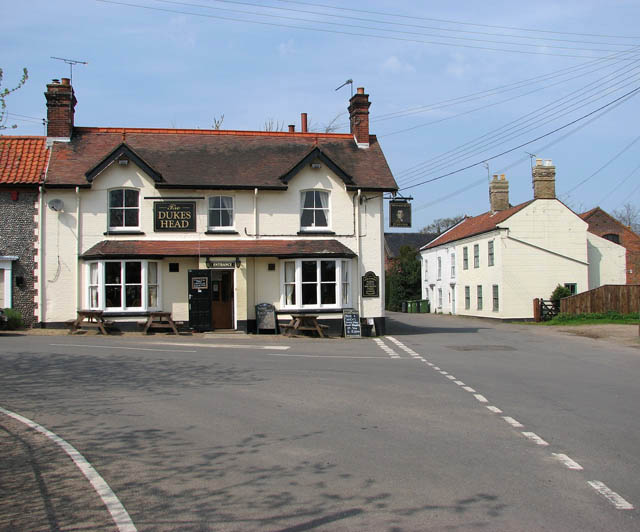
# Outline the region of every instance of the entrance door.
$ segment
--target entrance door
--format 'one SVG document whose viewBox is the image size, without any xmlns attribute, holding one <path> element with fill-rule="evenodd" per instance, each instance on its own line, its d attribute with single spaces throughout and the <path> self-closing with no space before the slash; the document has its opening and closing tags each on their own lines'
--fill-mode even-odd
<svg viewBox="0 0 640 532">
<path fill-rule="evenodd" d="M 209 331 L 212 327 L 211 304 L 211 270 L 189 270 L 188 274 L 189 292 L 189 326 L 198 331 Z"/>
<path fill-rule="evenodd" d="M 212 279 L 211 284 L 211 304 L 212 324 L 214 329 L 229 329 L 233 328 L 233 298 L 234 288 L 233 283 L 234 279 L 233 274 L 234 270 L 211 270 L 211 275 Z"/>
</svg>

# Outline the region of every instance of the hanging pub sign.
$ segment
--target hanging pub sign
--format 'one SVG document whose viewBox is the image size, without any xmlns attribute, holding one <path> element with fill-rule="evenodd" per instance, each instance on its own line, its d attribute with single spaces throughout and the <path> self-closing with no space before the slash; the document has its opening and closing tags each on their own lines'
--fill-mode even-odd
<svg viewBox="0 0 640 532">
<path fill-rule="evenodd" d="M 367 271 L 362 277 L 362 297 L 379 297 L 379 277 L 372 271 Z"/>
<path fill-rule="evenodd" d="M 389 212 L 389 227 L 411 227 L 411 204 L 405 200 L 400 201 L 392 200 L 389 204 L 390 211 Z"/>
<path fill-rule="evenodd" d="M 154 228 L 156 232 L 196 232 L 195 202 L 162 201 L 164 202 L 154 202 Z"/>
</svg>

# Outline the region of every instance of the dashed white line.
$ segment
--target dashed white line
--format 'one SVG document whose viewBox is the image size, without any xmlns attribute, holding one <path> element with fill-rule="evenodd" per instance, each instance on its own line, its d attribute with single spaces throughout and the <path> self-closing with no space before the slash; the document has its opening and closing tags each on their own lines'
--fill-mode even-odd
<svg viewBox="0 0 640 532">
<path fill-rule="evenodd" d="M 574 470 L 583 470 L 583 467 L 565 454 L 557 453 L 551 453 L 554 458 L 559 461 L 569 469 Z"/>
<path fill-rule="evenodd" d="M 521 428 L 525 425 L 523 425 L 519 422 L 513 418 L 508 416 L 506 416 L 502 418 L 510 425 L 515 428 Z"/>
<path fill-rule="evenodd" d="M 191 350 L 187 350 L 165 349 L 133 347 L 100 346 L 98 345 L 72 344 L 48 344 L 51 346 L 75 347 L 79 347 L 95 349 L 123 350 L 147 351 L 160 352 L 185 353 L 194 353 L 197 351 Z"/>
<path fill-rule="evenodd" d="M 589 481 L 588 484 L 599 493 L 603 496 L 618 509 L 623 510 L 633 510 L 634 506 L 618 494 L 613 491 L 609 488 L 603 483 L 599 481 Z"/>
<path fill-rule="evenodd" d="M 542 446 L 546 446 L 550 445 L 546 441 L 536 434 L 532 432 L 522 432 L 523 435 L 529 439 L 533 441 L 538 445 Z"/>
<path fill-rule="evenodd" d="M 475 394 L 474 396 L 478 401 L 483 403 L 487 403 L 488 401 L 483 395 L 479 394 Z"/>
<path fill-rule="evenodd" d="M 399 354 L 395 351 L 386 345 L 382 340 L 378 338 L 374 338 L 374 342 L 384 351 L 392 358 L 396 359 L 397 358 L 401 358 Z"/>
<path fill-rule="evenodd" d="M 106 482 L 93 467 L 83 456 L 79 451 L 66 441 L 42 426 L 16 413 L 4 409 L 0 406 L 0 412 L 26 425 L 47 437 L 65 451 L 91 484 L 102 500 L 112 517 L 117 528 L 121 532 L 138 532 L 128 513 L 115 494 Z"/>
<path fill-rule="evenodd" d="M 447 375 L 447 378 L 451 380 L 455 380 L 456 378 L 455 376 L 451 375 Z"/>
<path fill-rule="evenodd" d="M 477 392 L 476 391 L 476 390 L 469 386 L 465 386 L 461 389 L 463 389 L 468 392 L 473 393 Z"/>
<path fill-rule="evenodd" d="M 436 366 L 433 366 L 433 369 L 437 371 L 440 371 L 440 368 Z"/>
<path fill-rule="evenodd" d="M 465 386 L 465 383 L 459 380 L 455 380 L 454 383 L 459 386 Z"/>
<path fill-rule="evenodd" d="M 501 414 L 499 413 L 503 413 L 503 411 L 497 407 L 495 406 L 487 406 L 487 409 L 494 413 Z"/>
<path fill-rule="evenodd" d="M 442 370 L 439 372 L 443 375 L 448 375 L 448 372 Z"/>
</svg>

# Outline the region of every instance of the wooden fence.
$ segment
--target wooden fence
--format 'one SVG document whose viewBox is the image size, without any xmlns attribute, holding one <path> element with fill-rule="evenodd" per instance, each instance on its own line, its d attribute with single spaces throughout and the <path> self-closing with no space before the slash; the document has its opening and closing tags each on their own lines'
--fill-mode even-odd
<svg viewBox="0 0 640 532">
<path fill-rule="evenodd" d="M 573 314 L 603 313 L 609 311 L 616 311 L 622 314 L 640 313 L 640 285 L 604 285 L 595 289 L 568 297 L 561 299 L 560 304 L 560 313 Z"/>
</svg>

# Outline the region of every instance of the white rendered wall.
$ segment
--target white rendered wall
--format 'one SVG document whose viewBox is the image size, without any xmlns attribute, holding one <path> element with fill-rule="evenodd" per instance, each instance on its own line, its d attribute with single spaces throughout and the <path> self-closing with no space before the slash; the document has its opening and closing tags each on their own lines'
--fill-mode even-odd
<svg viewBox="0 0 640 532">
<path fill-rule="evenodd" d="M 626 248 L 620 245 L 598 236 L 587 231 L 588 246 L 589 274 L 588 289 L 593 289 L 606 284 L 626 284 Z"/>
</svg>

